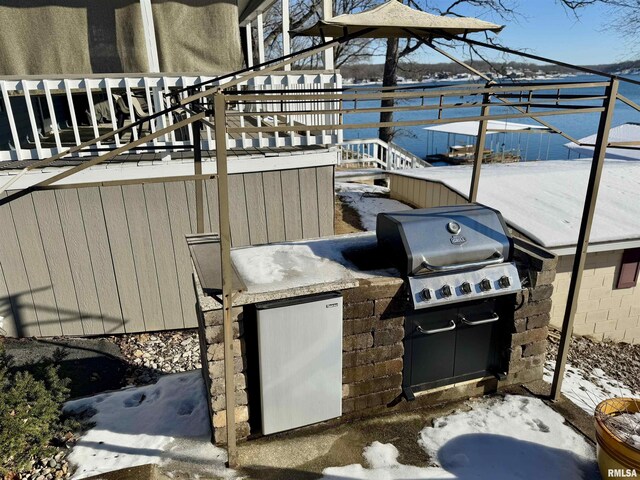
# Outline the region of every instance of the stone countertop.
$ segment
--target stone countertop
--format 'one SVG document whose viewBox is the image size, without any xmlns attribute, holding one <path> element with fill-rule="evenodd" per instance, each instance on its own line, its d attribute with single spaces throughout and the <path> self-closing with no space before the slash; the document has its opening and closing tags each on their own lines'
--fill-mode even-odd
<svg viewBox="0 0 640 480">
<path fill-rule="evenodd" d="M 357 287 L 363 283 L 402 283 L 399 272 L 391 267 L 385 268 L 384 259 L 370 257 L 378 257 L 375 232 L 334 236 L 319 239 L 237 248 L 232 250 L 232 260 L 237 271 L 247 288 L 234 298 L 234 305 L 239 306 Z M 212 297 L 205 297 L 198 285 L 200 300 L 206 304 L 205 309 L 213 309 L 221 307 Z M 363 264 L 372 265 L 371 269 Z"/>
</svg>

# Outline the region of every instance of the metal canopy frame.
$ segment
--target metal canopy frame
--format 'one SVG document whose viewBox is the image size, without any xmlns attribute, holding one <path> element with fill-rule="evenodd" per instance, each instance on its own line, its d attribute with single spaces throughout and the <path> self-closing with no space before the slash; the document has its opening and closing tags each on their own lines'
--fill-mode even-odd
<svg viewBox="0 0 640 480">
<path fill-rule="evenodd" d="M 204 233 L 203 180 L 217 177 L 222 277 L 222 294 L 228 463 L 232 468 L 238 465 L 236 441 L 233 329 L 231 312 L 234 296 L 232 277 L 227 141 L 229 135 L 272 134 L 277 139 L 283 135 L 308 135 L 315 131 L 435 124 L 456 121 L 479 121 L 469 201 L 476 202 L 488 120 L 528 118 L 577 143 L 571 136 L 547 123 L 542 117 L 582 113 L 600 113 L 600 120 L 565 313 L 561 339 L 551 392 L 551 399 L 559 398 L 593 218 L 615 102 L 619 100 L 640 112 L 640 106 L 618 93 L 619 81 L 640 84 L 635 81 L 469 39 L 443 35 L 438 36 L 604 76 L 608 81 L 578 82 L 500 84 L 433 44 L 429 38 L 407 32 L 426 41 L 426 45 L 484 79 L 487 83 L 466 85 L 402 87 L 280 90 L 266 91 L 236 91 L 238 84 L 250 78 L 263 75 L 357 37 L 366 36 L 372 28 L 321 43 L 317 46 L 182 89 L 170 92 L 171 105 L 163 110 L 29 166 L 0 188 L 0 194 L 27 171 L 46 166 L 61 158 L 91 148 L 97 143 L 169 112 L 181 109 L 189 114 L 187 118 L 55 175 L 37 184 L 0 199 L 0 206 L 36 190 L 154 182 L 195 181 L 196 191 L 197 233 Z M 193 139 L 194 174 L 190 176 L 55 185 L 59 181 L 87 168 L 104 162 L 175 130 L 190 125 L 192 129 Z M 386 111 L 386 108 L 358 107 L 358 102 L 384 99 L 419 100 L 420 105 L 396 107 L 397 111 L 410 110 L 437 113 L 437 117 L 410 121 L 343 124 L 342 115 Z M 200 132 L 202 123 L 215 130 L 217 173 L 212 175 L 202 175 L 202 153 L 200 149 Z M 480 110 L 476 114 L 462 117 L 446 117 L 447 112 L 460 109 Z M 562 93 L 566 89 L 584 89 L 603 89 L 602 95 Z M 229 127 L 226 120 L 232 117 L 241 117 L 240 127 Z M 257 125 L 248 126 L 242 121 L 246 117 L 257 118 Z M 311 124 L 294 119 L 311 116 Z M 346 108 L 344 103 L 353 103 L 352 107 Z M 557 94 L 541 93 L 550 90 Z"/>
</svg>

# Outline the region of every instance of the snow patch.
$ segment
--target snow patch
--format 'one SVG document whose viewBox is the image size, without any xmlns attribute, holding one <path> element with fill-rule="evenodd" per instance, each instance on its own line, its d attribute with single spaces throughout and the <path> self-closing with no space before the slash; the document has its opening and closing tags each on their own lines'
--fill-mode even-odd
<svg viewBox="0 0 640 480">
<path fill-rule="evenodd" d="M 233 471 L 225 469 L 226 452 L 210 444 L 211 437 L 204 383 L 200 370 L 191 372 L 163 376 L 153 385 L 125 389 L 67 402 L 64 408 L 66 412 L 84 412 L 93 413 L 89 421 L 96 424 L 80 438 L 68 458 L 77 468 L 73 478 L 79 479 L 114 470 L 150 463 L 167 464 L 173 462 L 198 464 L 207 473 L 226 477 L 232 475 Z"/>
<path fill-rule="evenodd" d="M 455 413 L 435 420 L 433 425 L 422 430 L 418 442 L 436 465 L 428 467 L 419 467 L 401 464 L 397 461 L 399 452 L 392 444 L 374 443 L 364 449 L 363 455 L 369 468 L 359 464 L 328 468 L 323 471 L 325 480 L 352 479 L 374 480 L 427 479 L 519 479 L 544 480 L 585 479 L 599 479 L 594 449 L 583 437 L 564 423 L 564 418 L 538 399 L 520 396 L 507 396 L 503 398 L 491 397 L 469 401 L 470 411 Z"/>
<path fill-rule="evenodd" d="M 593 415 L 596 407 L 599 403 L 609 398 L 622 397 L 638 398 L 640 395 L 631 391 L 626 385 L 608 376 L 603 370 L 596 368 L 592 370 L 588 373 L 581 369 L 567 364 L 562 385 L 562 393 L 572 402 L 578 406 L 590 415 Z M 548 384 L 552 382 L 555 365 L 555 361 L 546 361 L 543 378 Z"/>
<path fill-rule="evenodd" d="M 360 218 L 363 228 L 368 231 L 374 231 L 376 227 L 376 222 L 377 214 L 383 212 L 391 212 L 412 209 L 409 206 L 401 202 L 385 197 L 389 192 L 388 188 L 379 186 L 353 183 L 344 183 L 336 182 L 336 191 L 342 200 L 351 207 L 356 210 Z"/>
<path fill-rule="evenodd" d="M 447 479 L 453 479 L 455 476 L 437 467 L 419 467 L 400 464 L 397 460 L 399 453 L 396 447 L 391 444 L 385 444 L 375 441 L 364 449 L 363 456 L 370 468 L 368 469 L 359 464 L 342 467 L 333 467 L 323 470 L 323 480 L 344 480 L 351 479 L 374 480 L 398 480 Z"/>
<path fill-rule="evenodd" d="M 459 412 L 436 420 L 432 427 L 427 427 L 421 432 L 419 442 L 432 459 L 436 459 L 440 466 L 460 478 L 485 478 L 498 479 L 527 478 L 552 480 L 598 478 L 594 449 L 583 437 L 564 423 L 564 418 L 537 398 L 509 395 L 504 398 L 491 398 L 471 402 L 472 409 L 467 412 Z"/>
</svg>

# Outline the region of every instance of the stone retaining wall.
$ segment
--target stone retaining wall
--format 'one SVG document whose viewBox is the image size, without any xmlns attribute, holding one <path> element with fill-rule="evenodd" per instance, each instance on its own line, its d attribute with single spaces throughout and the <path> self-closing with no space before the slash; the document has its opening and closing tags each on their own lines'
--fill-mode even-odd
<svg viewBox="0 0 640 480">
<path fill-rule="evenodd" d="M 224 377 L 223 321 L 222 310 L 218 309 L 212 301 L 201 302 L 203 296 L 199 295 L 199 334 L 201 349 L 201 361 L 206 388 L 208 392 L 209 408 L 211 415 L 213 441 L 217 444 L 222 444 L 226 442 L 226 403 Z M 246 373 L 248 368 L 244 332 L 244 313 L 242 307 L 235 307 L 232 313 L 234 320 L 233 324 L 234 340 L 233 344 L 236 400 L 236 434 L 238 439 L 247 438 L 250 432 L 248 398 L 246 388 L 247 384 Z"/>
<path fill-rule="evenodd" d="M 343 341 L 343 418 L 366 415 L 394 408 L 401 393 L 403 362 L 404 313 L 410 308 L 403 280 L 391 277 L 377 277 L 369 280 L 361 280 L 358 287 L 342 291 L 344 306 Z M 523 291 L 517 295 L 515 316 L 511 331 L 508 375 L 504 380 L 484 379 L 450 387 L 444 387 L 419 395 L 413 405 L 418 406 L 487 393 L 508 385 L 533 381 L 542 378 L 554 280 L 557 260 L 554 256 L 525 242 L 518 241 L 516 261 L 523 283 Z M 221 444 L 226 440 L 222 316 L 220 310 L 214 310 L 201 302 L 200 333 L 205 379 L 209 391 L 214 441 Z M 236 308 L 234 312 L 234 337 L 237 437 L 241 439 L 249 436 L 249 404 L 247 396 L 247 344 L 244 333 L 244 315 L 251 310 Z"/>
<path fill-rule="evenodd" d="M 408 306 L 404 289 L 404 282 L 396 278 L 384 278 L 362 281 L 358 287 L 343 291 L 344 312 L 343 341 L 343 414 L 385 406 L 396 398 L 401 392 L 403 360 L 404 312 Z"/>
<path fill-rule="evenodd" d="M 556 273 L 557 257 L 525 241 L 516 240 L 516 264 L 521 275 L 524 279 L 522 292 L 517 295 L 515 316 L 511 341 L 511 354 L 507 379 L 500 383 L 500 387 L 516 383 L 525 383 L 542 378 L 544 365 L 549 322 L 552 305 L 553 283 Z"/>
</svg>

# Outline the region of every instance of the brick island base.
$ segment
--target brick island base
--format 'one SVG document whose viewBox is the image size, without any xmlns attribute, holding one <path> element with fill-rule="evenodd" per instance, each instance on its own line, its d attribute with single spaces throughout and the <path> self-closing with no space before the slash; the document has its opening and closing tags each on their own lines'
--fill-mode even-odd
<svg viewBox="0 0 640 480">
<path fill-rule="evenodd" d="M 344 300 L 342 419 L 393 411 L 405 402 L 401 397 L 403 358 L 404 314 L 410 309 L 402 279 L 390 277 L 376 277 L 359 281 L 359 286 L 341 291 Z M 412 404 L 417 407 L 491 393 L 509 385 L 531 382 L 542 378 L 551 308 L 552 283 L 555 277 L 557 259 L 551 254 L 525 242 L 516 239 L 516 262 L 523 284 L 523 290 L 517 295 L 515 317 L 511 330 L 510 358 L 507 377 L 503 380 L 486 378 L 420 393 Z M 226 441 L 226 421 L 224 375 L 222 315 L 218 305 L 200 291 L 198 296 L 199 316 L 199 331 L 204 379 L 208 393 L 213 439 L 218 445 Z M 257 382 L 257 368 L 246 353 L 257 347 L 255 339 L 245 333 L 245 325 L 252 321 L 251 305 L 233 309 L 237 438 L 242 439 L 253 433 L 259 434 L 253 421 L 259 414 L 259 398 L 249 398 L 248 391 L 259 397 L 256 389 L 246 387 Z M 254 407 L 258 414 L 252 416 Z"/>
</svg>

